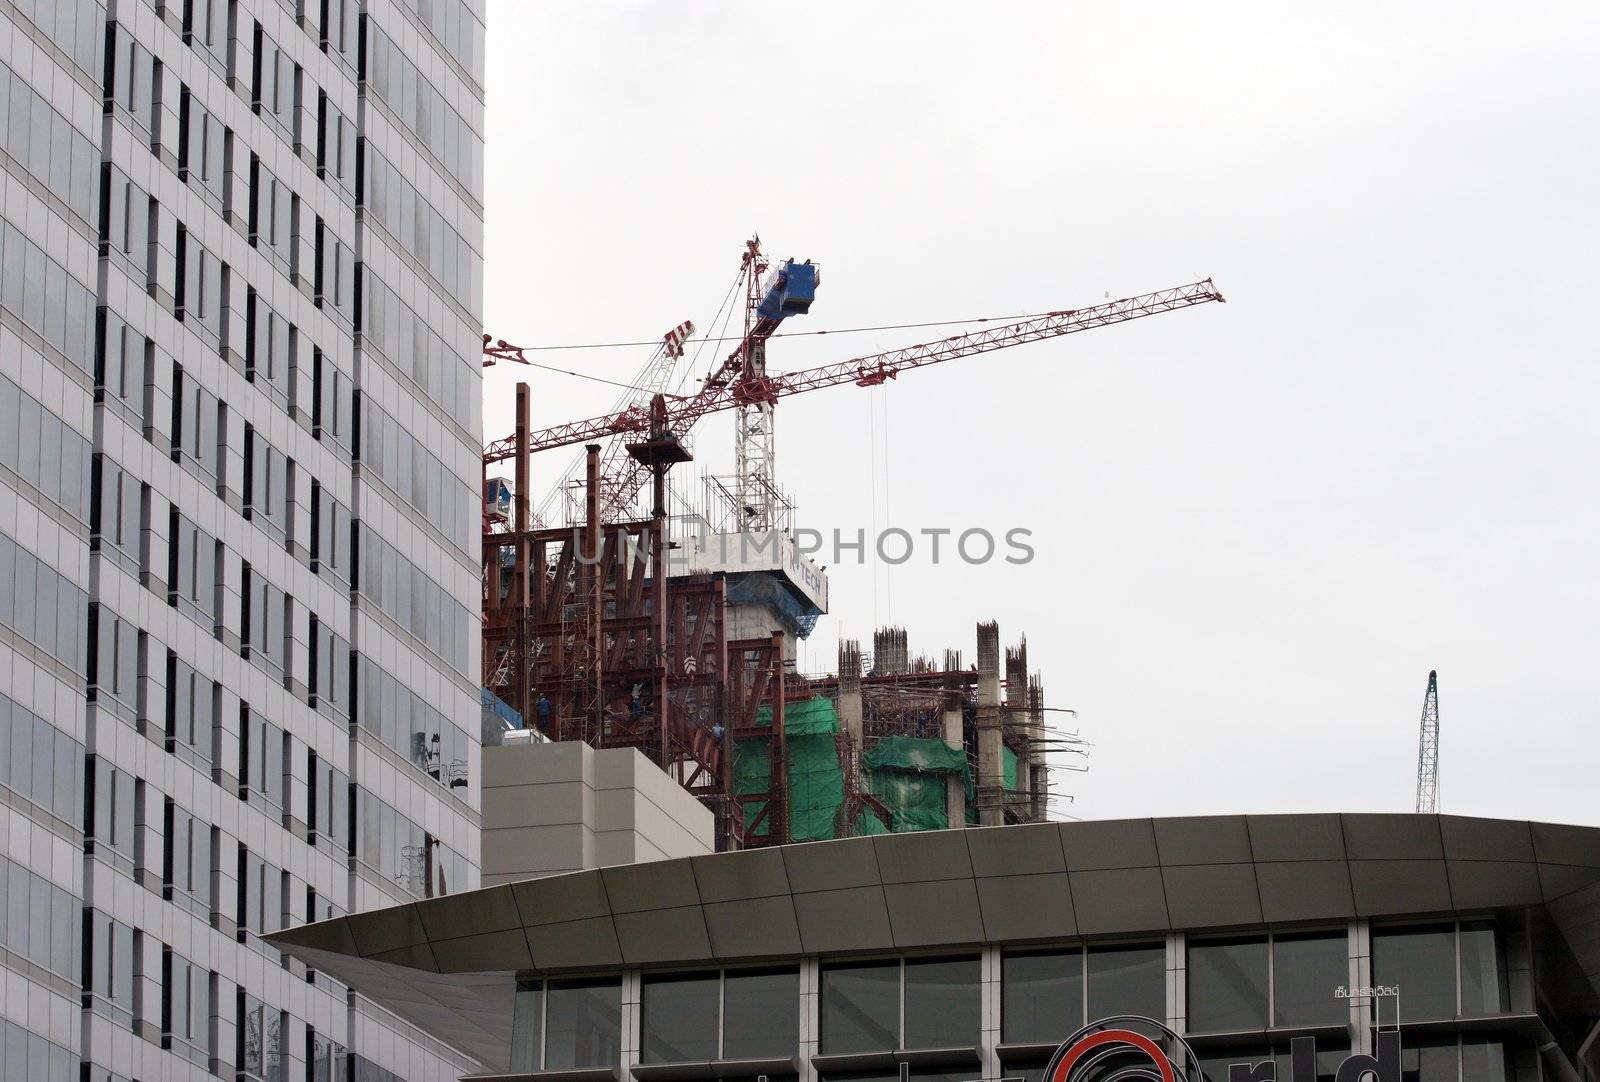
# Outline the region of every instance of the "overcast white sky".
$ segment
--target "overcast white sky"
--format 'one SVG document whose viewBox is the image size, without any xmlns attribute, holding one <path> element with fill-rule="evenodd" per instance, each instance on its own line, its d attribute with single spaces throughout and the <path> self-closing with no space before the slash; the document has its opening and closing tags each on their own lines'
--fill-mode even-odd
<svg viewBox="0 0 1600 1082">
<path fill-rule="evenodd" d="M 779 472 L 810 528 L 1031 528 L 1038 558 L 1030 565 L 833 566 L 833 608 L 804 649 L 807 668 L 830 670 L 838 636 L 869 638 L 875 622 L 906 625 L 914 651 L 973 650 L 975 620 L 997 619 L 1006 642 L 1025 632 L 1052 706 L 1073 707 L 1094 750 L 1088 775 L 1065 777 L 1081 817 L 1289 810 L 1409 810 L 1413 797 L 1418 718 L 1428 669 L 1440 670 L 1443 811 L 1600 823 L 1600 504 L 1596 296 L 1600 291 L 1600 5 L 1256 4 L 632 0 L 489 0 L 487 326 L 525 344 L 651 339 L 687 317 L 706 329 L 754 229 L 775 255 L 818 259 L 825 271 L 807 329 L 1053 310 L 1213 276 L 1230 302 L 919 371 L 880 391 L 844 387 L 786 400 L 779 409 Z M 564 376 L 501 367 L 487 372 L 486 432 L 508 431 L 511 384 L 531 377 L 539 425 L 604 412 L 615 389 Z M 918 340 L 908 331 L 773 342 L 770 367 L 795 369 Z M 627 381 L 649 350 L 549 354 L 552 363 Z M 727 416 L 703 424 L 697 447 L 712 468 L 732 461 Z M 539 472 L 566 465 L 559 451 L 534 460 Z"/>
</svg>

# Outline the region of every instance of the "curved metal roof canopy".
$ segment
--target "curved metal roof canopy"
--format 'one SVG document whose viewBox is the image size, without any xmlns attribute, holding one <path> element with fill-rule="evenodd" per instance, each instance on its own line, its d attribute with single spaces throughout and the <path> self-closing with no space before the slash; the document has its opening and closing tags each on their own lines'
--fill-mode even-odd
<svg viewBox="0 0 1600 1082">
<path fill-rule="evenodd" d="M 766 958 L 1053 940 L 1081 937 L 1507 909 L 1546 905 L 1600 881 L 1600 828 L 1437 815 L 1311 814 L 1116 820 L 966 829 L 845 839 L 607 868 L 519 882 L 339 918 L 273 934 L 267 939 L 491 1066 L 504 1063 L 510 1044 L 516 976 L 669 964 L 741 962 Z M 1569 907 L 1596 924 L 1593 906 Z"/>
</svg>

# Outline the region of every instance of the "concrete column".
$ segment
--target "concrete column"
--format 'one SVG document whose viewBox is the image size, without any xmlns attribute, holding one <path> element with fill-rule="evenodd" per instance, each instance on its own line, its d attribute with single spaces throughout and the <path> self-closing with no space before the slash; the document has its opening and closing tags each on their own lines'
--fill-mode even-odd
<svg viewBox="0 0 1600 1082">
<path fill-rule="evenodd" d="M 957 686 L 945 689 L 942 713 L 942 736 L 947 745 L 961 754 L 965 754 L 963 734 L 963 705 L 961 692 Z M 964 827 L 966 822 L 966 792 L 964 775 L 957 773 L 947 777 L 947 815 L 950 826 L 954 828 Z"/>
<path fill-rule="evenodd" d="M 816 1070 L 811 1058 L 818 1053 L 820 1037 L 820 969 L 816 957 L 801 960 L 799 975 L 799 1050 L 800 1066 L 797 1082 L 817 1082 Z"/>
<path fill-rule="evenodd" d="M 1351 992 L 1372 986 L 1371 928 L 1369 923 L 1363 920 L 1349 922 L 1348 938 L 1350 955 L 1348 988 Z M 1371 1026 L 1373 998 L 1353 995 L 1349 998 L 1351 1049 L 1352 1053 L 1372 1054 L 1373 1049 Z"/>
<path fill-rule="evenodd" d="M 1032 799 L 1032 814 L 1035 821 L 1042 822 L 1048 820 L 1048 795 L 1049 791 L 1048 768 L 1043 754 L 1030 756 L 1030 792 Z M 1045 724 L 1043 703 L 1044 697 L 1041 679 L 1037 673 L 1030 678 L 1028 692 L 1030 735 L 1036 739 L 1044 736 Z"/>
<path fill-rule="evenodd" d="M 1185 934 L 1181 932 L 1168 933 L 1166 947 L 1166 1025 L 1175 1032 L 1182 1034 L 1187 1032 L 1186 1019 L 1187 1009 L 1186 950 Z"/>
<path fill-rule="evenodd" d="M 838 645 L 838 694 L 836 709 L 842 730 L 848 734 L 857 748 L 861 748 L 863 733 L 862 695 L 861 686 L 861 654 L 858 640 L 841 640 Z"/>
<path fill-rule="evenodd" d="M 980 959 L 981 976 L 980 1009 L 981 1018 L 980 1035 L 981 1077 L 987 1080 L 999 1080 L 1005 1073 L 999 1060 L 997 1047 L 1002 1041 L 1002 956 L 999 948 L 991 947 L 984 950 Z"/>
<path fill-rule="evenodd" d="M 1021 644 L 1005 649 L 1005 708 L 1000 714 L 1000 732 L 1027 736 L 1027 640 L 1023 639 Z M 1016 754 L 1016 789 L 1004 796 L 1015 805 L 1027 805 L 1029 801 L 1029 764 L 1026 751 Z M 1002 786 L 1005 781 L 1002 770 Z"/>
<path fill-rule="evenodd" d="M 1039 819 L 1035 805 L 1040 798 L 1034 791 L 1034 756 L 1030 748 L 1037 737 L 1040 718 L 1034 711 L 1035 704 L 1032 685 L 1027 674 L 1027 638 L 1014 647 L 1007 647 L 1005 653 L 1005 717 L 1001 729 L 1022 738 L 1017 742 L 1023 749 L 1016 754 L 1016 790 L 1007 796 L 1020 815 Z"/>
<path fill-rule="evenodd" d="M 977 699 L 978 776 L 976 792 L 980 825 L 1004 825 L 1004 802 L 1000 683 L 999 631 L 997 623 L 985 622 L 977 625 L 977 666 L 978 670 Z"/>
<path fill-rule="evenodd" d="M 874 634 L 873 668 L 880 675 L 894 675 L 903 674 L 909 671 L 909 656 L 906 630 L 902 628 L 879 628 Z"/>
<path fill-rule="evenodd" d="M 632 1078 L 631 1068 L 640 1062 L 642 1038 L 641 1023 L 641 978 L 639 970 L 628 970 L 622 975 L 621 986 L 620 1047 L 620 1077 L 624 1079 Z"/>
</svg>

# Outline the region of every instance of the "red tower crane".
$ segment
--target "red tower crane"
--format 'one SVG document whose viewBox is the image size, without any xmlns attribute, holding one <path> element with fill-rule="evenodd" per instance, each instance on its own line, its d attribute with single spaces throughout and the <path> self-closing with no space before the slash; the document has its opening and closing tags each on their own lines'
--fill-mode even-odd
<svg viewBox="0 0 1600 1082">
<path fill-rule="evenodd" d="M 724 578 L 705 575 L 668 583 L 664 476 L 669 466 L 688 457 L 680 442 L 703 416 L 732 409 L 770 424 L 771 407 L 781 397 L 843 384 L 874 387 L 916 368 L 1224 300 L 1210 279 L 1079 309 L 1070 309 L 810 369 L 776 374 L 765 371 L 763 344 L 783 317 L 805 311 L 818 277 L 814 265 L 785 261 L 777 287 L 748 292 L 745 335 L 736 350 L 713 369 L 693 395 L 656 394 L 611 413 L 533 432 L 526 384 L 517 387 L 517 433 L 485 447 L 484 620 L 484 685 L 556 739 L 584 739 L 603 746 L 637 745 L 717 811 L 720 833 L 737 845 L 787 841 L 784 634 L 752 641 L 729 636 Z M 600 448 L 587 455 L 582 531 L 534 528 L 529 509 L 529 455 L 535 451 L 600 442 L 626 436 L 627 457 L 616 456 L 617 475 L 602 475 Z M 736 792 L 728 748 L 742 741 L 767 742 L 770 783 L 762 793 Z M 621 521 L 645 480 L 654 481 L 654 510 L 648 522 Z M 514 459 L 516 488 L 489 490 L 487 467 Z M 527 361 L 519 347 L 485 337 L 485 361 Z M 750 278 L 760 274 L 754 249 L 750 252 Z M 770 721 L 757 724 L 757 710 L 770 709 Z"/>
<path fill-rule="evenodd" d="M 1078 309 L 1054 311 L 1025 320 L 791 373 L 768 374 L 747 365 L 743 346 L 709 374 L 698 392 L 690 396 L 663 395 L 667 428 L 680 439 L 704 416 L 757 403 L 771 404 L 781 397 L 843 384 L 871 387 L 897 378 L 900 373 L 916 368 L 1224 300 L 1209 278 L 1176 287 Z M 533 452 L 587 443 L 618 434 L 644 436 L 650 432 L 652 409 L 633 405 L 625 410 L 534 431 L 527 436 L 527 450 Z M 517 450 L 516 438 L 510 436 L 487 445 L 483 455 L 485 465 L 513 458 Z"/>
</svg>

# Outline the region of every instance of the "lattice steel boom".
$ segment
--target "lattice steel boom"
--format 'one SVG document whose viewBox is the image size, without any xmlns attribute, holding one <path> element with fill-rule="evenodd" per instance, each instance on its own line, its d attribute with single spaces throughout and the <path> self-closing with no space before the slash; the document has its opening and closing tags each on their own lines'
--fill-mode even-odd
<svg viewBox="0 0 1600 1082">
<path fill-rule="evenodd" d="M 849 383 L 868 388 L 896 378 L 902 371 L 1223 300 L 1209 278 L 1193 283 L 1085 308 L 1051 312 L 1026 320 L 797 372 L 767 375 L 750 373 L 737 353 L 708 375 L 700 391 L 691 396 L 666 396 L 668 427 L 680 438 L 703 416 L 756 403 L 770 404 L 783 396 Z M 650 408 L 632 406 L 622 411 L 532 432 L 527 445 L 532 452 L 591 442 L 618 433 L 647 433 L 650 427 Z M 515 453 L 515 440 L 508 438 L 492 442 L 484 451 L 485 464 L 510 459 Z"/>
<path fill-rule="evenodd" d="M 1436 671 L 1430 671 L 1421 720 L 1415 810 L 1419 813 L 1437 813 L 1439 778 L 1439 722 L 1436 679 Z"/>
</svg>

